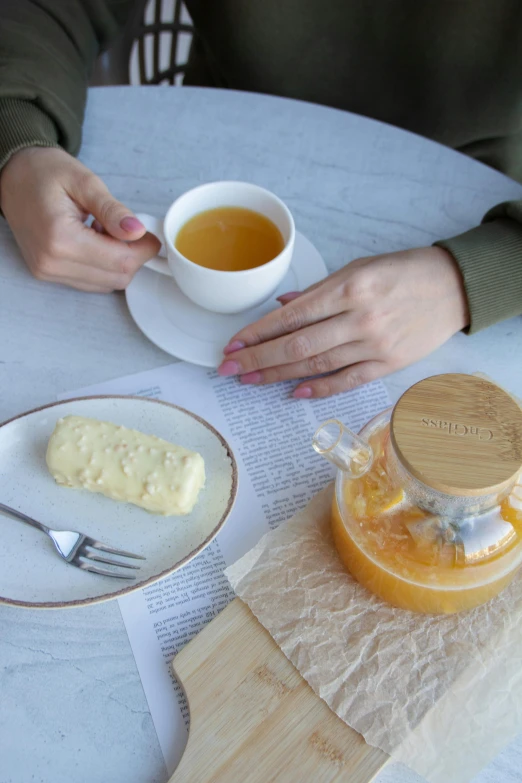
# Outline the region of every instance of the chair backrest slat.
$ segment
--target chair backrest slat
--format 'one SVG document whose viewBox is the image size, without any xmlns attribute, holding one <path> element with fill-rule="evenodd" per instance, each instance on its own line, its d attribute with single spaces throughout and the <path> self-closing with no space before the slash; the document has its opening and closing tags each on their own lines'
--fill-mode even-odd
<svg viewBox="0 0 522 783">
<path fill-rule="evenodd" d="M 165 21 L 163 10 L 167 8 L 164 0 L 137 0 L 131 16 L 121 35 L 109 50 L 98 58 L 90 85 L 130 84 L 130 60 L 134 45 L 137 50 L 137 76 L 141 85 L 156 85 L 166 81 L 174 85 L 177 76 L 184 73 L 185 63 L 178 62 L 180 51 L 179 43 L 181 34 L 194 35 L 192 24 L 182 20 L 183 0 L 170 0 L 167 7 L 172 8 L 172 21 Z M 162 48 L 168 39 L 170 46 L 168 57 L 162 57 Z M 168 62 L 168 66 L 162 68 L 162 62 Z M 153 18 L 149 23 L 146 18 Z M 153 72 L 149 77 L 148 70 Z"/>
</svg>

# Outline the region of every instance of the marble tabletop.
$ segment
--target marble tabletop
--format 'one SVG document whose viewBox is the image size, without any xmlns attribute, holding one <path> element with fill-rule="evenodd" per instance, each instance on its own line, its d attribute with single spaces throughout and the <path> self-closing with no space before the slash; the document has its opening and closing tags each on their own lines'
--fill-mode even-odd
<svg viewBox="0 0 522 783">
<path fill-rule="evenodd" d="M 427 140 L 364 118 L 314 105 L 252 94 L 185 88 L 127 87 L 90 90 L 81 159 L 104 179 L 115 195 L 135 210 L 161 215 L 176 195 L 202 182 L 218 179 L 250 180 L 275 191 L 291 207 L 298 229 L 316 244 L 331 272 L 355 257 L 433 243 L 434 239 L 455 235 L 477 224 L 489 206 L 510 198 L 522 198 L 522 186 L 486 167 Z M 116 601 L 79 610 L 35 611 L 0 606 L 0 783 L 88 783 L 165 783 L 167 777 L 162 756 Z M 102 296 L 80 293 L 33 279 L 27 271 L 5 221 L 0 218 L 0 420 L 55 399 L 61 392 L 171 363 L 173 359 L 150 343 L 135 327 L 121 294 Z M 393 400 L 417 379 L 440 371 L 484 371 L 522 397 L 522 318 L 513 319 L 472 337 L 458 335 L 429 358 L 386 379 Z M 522 780 L 522 734 L 474 779 L 474 783 L 505 783 Z M 418 775 L 392 764 L 378 776 L 379 783 L 419 783 Z"/>
</svg>

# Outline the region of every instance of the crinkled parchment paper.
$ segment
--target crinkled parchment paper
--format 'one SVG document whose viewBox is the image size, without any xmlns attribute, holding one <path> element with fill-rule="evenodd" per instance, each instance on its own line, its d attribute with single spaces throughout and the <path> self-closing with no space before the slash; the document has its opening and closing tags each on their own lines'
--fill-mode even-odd
<svg viewBox="0 0 522 783">
<path fill-rule="evenodd" d="M 237 594 L 248 606 L 314 690 L 340 718 L 364 736 L 365 740 L 406 764 L 433 783 L 463 783 L 469 780 L 522 729 L 522 572 L 502 594 L 485 606 L 453 616 L 426 616 L 394 608 L 369 593 L 349 576 L 338 558 L 330 535 L 329 518 L 332 490 L 331 486 L 316 496 L 304 510 L 262 539 L 254 548 L 225 572 Z"/>
</svg>

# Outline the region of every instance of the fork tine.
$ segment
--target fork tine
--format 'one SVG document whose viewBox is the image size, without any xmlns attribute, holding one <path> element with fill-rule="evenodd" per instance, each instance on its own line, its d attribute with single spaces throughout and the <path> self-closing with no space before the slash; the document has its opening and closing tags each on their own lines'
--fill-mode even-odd
<svg viewBox="0 0 522 783">
<path fill-rule="evenodd" d="M 98 541 L 88 537 L 86 537 L 84 541 L 84 545 L 98 550 L 117 555 L 136 559 L 140 559 L 144 560 L 147 559 L 143 556 L 138 555 L 122 550 L 110 547 Z"/>
<path fill-rule="evenodd" d="M 84 570 L 100 575 L 123 579 L 132 580 L 136 579 L 135 575 L 122 574 L 117 572 L 106 569 L 99 568 L 95 566 L 89 566 L 84 563 L 77 563 L 78 567 Z"/>
<path fill-rule="evenodd" d="M 90 560 L 104 563 L 110 565 L 126 568 L 140 570 L 141 566 L 114 560 L 90 553 L 88 554 L 84 552 L 82 556 Z"/>
</svg>

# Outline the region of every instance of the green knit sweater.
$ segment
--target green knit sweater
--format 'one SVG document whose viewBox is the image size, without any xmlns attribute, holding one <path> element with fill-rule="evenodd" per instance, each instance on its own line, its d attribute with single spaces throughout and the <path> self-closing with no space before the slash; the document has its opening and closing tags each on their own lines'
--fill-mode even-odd
<svg viewBox="0 0 522 783">
<path fill-rule="evenodd" d="M 191 53 L 184 83 L 256 91 L 312 101 L 365 115 L 414 131 L 468 154 L 522 181 L 522 2 L 516 0 L 284 0 L 185 0 L 198 35 Z M 16 150 L 32 145 L 61 146 L 75 155 L 79 150 L 87 84 L 96 55 L 116 37 L 133 9 L 132 0 L 0 0 L 0 169 Z M 462 235 L 437 242 L 453 254 L 462 272 L 471 311 L 471 332 L 522 312 L 522 200 L 498 205 L 485 216 L 483 224 Z"/>
</svg>

